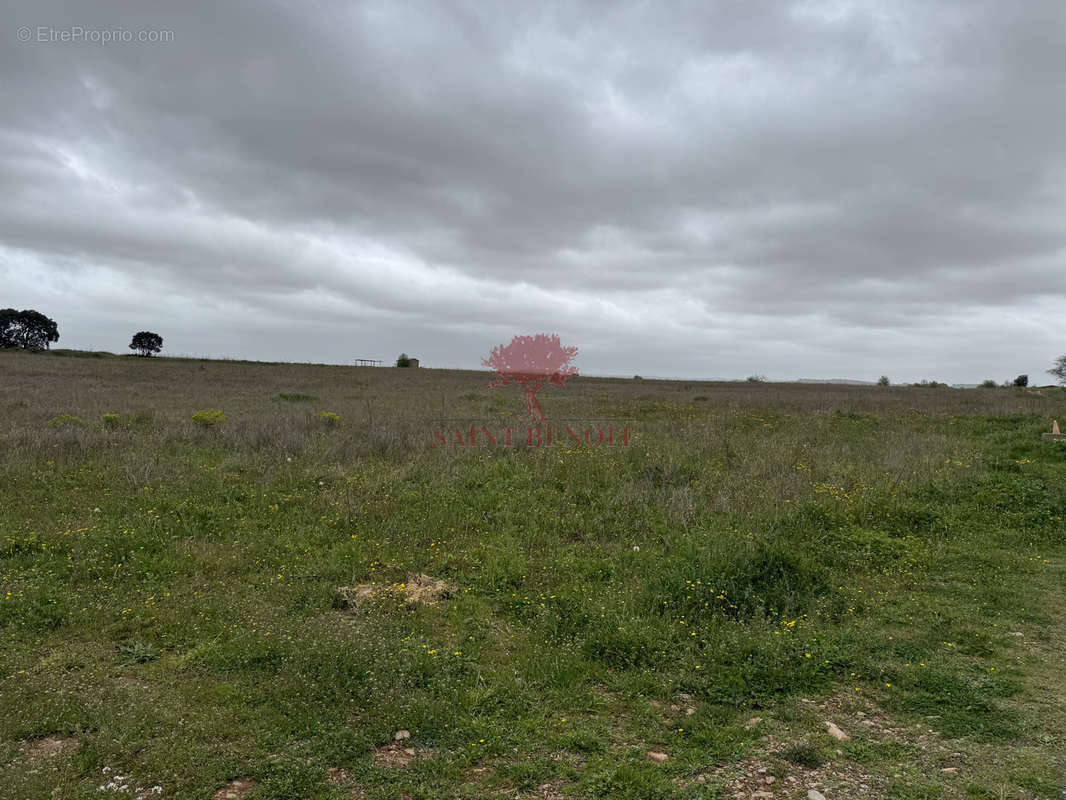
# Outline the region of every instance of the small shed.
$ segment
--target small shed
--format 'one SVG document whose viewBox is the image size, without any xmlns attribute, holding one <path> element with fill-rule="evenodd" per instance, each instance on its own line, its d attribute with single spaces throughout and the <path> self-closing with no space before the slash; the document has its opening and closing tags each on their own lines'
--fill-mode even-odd
<svg viewBox="0 0 1066 800">
<path fill-rule="evenodd" d="M 419 359 L 411 357 L 408 361 L 408 367 L 415 368 L 419 367 Z"/>
</svg>

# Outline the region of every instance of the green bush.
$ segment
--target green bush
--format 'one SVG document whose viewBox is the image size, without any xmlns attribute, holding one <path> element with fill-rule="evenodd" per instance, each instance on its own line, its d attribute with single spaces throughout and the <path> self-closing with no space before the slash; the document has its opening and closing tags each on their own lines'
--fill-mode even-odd
<svg viewBox="0 0 1066 800">
<path fill-rule="evenodd" d="M 318 415 L 327 425 L 336 425 L 340 423 L 341 417 L 334 412 L 328 411 L 321 411 Z"/>
<path fill-rule="evenodd" d="M 216 426 L 227 419 L 221 410 L 208 409 L 195 412 L 192 416 L 193 421 L 199 425 L 207 428 Z"/>
<path fill-rule="evenodd" d="M 102 416 L 104 427 L 113 428 L 118 428 L 121 424 L 121 417 L 119 414 L 111 413 L 106 413 Z"/>
</svg>

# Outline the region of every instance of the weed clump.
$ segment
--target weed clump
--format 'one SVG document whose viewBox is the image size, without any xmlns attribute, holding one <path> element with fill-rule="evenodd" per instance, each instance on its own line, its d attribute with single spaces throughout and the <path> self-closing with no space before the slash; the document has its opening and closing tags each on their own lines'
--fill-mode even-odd
<svg viewBox="0 0 1066 800">
<path fill-rule="evenodd" d="M 74 426 L 83 427 L 84 423 L 79 417 L 66 413 L 55 416 L 48 423 L 53 427 L 59 427 Z"/>
<path fill-rule="evenodd" d="M 792 746 L 782 751 L 780 755 L 786 760 L 803 767 L 807 769 L 814 769 L 825 763 L 825 760 L 818 750 L 812 744 L 803 742 Z"/>
<path fill-rule="evenodd" d="M 192 420 L 197 424 L 203 427 L 208 428 L 213 427 L 225 421 L 226 417 L 222 411 L 218 410 L 209 409 L 195 412 L 192 416 Z"/>
</svg>

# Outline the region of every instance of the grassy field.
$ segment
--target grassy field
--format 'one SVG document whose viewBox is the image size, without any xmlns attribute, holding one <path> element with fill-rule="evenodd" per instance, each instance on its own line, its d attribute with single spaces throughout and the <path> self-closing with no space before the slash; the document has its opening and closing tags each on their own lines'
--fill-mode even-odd
<svg viewBox="0 0 1066 800">
<path fill-rule="evenodd" d="M 1066 419 L 1066 391 L 671 382 L 579 378 L 539 396 L 550 419 L 631 428 L 629 446 L 589 446 L 565 440 L 553 447 L 441 446 L 433 434 L 479 425 L 525 429 L 520 392 L 487 390 L 487 373 L 137 358 L 82 358 L 2 351 L 0 362 L 0 798 L 660 798 L 805 797 L 976 798 L 1061 797 L 1066 742 L 1066 446 L 1040 440 L 1052 417 Z M 412 596 L 422 574 L 445 591 L 422 604 Z"/>
</svg>

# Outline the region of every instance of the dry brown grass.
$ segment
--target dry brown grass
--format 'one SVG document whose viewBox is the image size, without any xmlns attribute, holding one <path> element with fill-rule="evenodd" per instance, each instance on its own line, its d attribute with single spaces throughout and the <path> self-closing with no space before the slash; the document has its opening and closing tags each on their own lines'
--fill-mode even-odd
<svg viewBox="0 0 1066 800">
<path fill-rule="evenodd" d="M 126 424 L 132 420 L 161 439 L 220 436 L 239 446 L 298 449 L 308 436 L 328 424 L 316 414 L 324 409 L 339 414 L 343 423 L 377 447 L 387 446 L 411 433 L 422 437 L 427 422 L 497 419 L 521 422 L 522 406 L 518 393 L 488 391 L 489 372 L 433 370 L 124 357 L 89 359 L 0 351 L 3 414 L 0 430 L 8 445 L 91 444 L 104 414 L 123 414 L 123 425 L 107 434 L 110 443 L 132 435 Z M 657 416 L 664 410 L 771 410 L 779 412 L 828 412 L 937 415 L 960 414 L 1059 414 L 1066 408 L 1066 391 L 1053 387 L 1022 389 L 966 389 L 769 383 L 634 380 L 578 376 L 567 383 L 566 389 L 543 392 L 545 410 L 554 418 Z M 190 418 L 196 410 L 221 408 L 229 418 L 221 430 L 201 430 Z M 64 413 L 81 417 L 87 427 L 68 426 L 49 429 L 48 421 Z M 303 394 L 317 399 L 306 402 L 278 401 L 281 394 Z"/>
<path fill-rule="evenodd" d="M 242 454 L 243 463 L 268 481 L 290 467 L 289 458 L 327 478 L 345 476 L 364 459 L 437 464 L 468 455 L 469 447 L 438 448 L 431 431 L 485 424 L 524 426 L 522 399 L 517 391 L 490 391 L 488 372 L 120 357 L 89 359 L 0 351 L 0 445 L 9 469 L 49 461 L 105 456 L 118 463 L 130 488 L 179 480 L 184 470 L 179 459 L 158 457 L 176 446 L 203 444 Z M 951 452 L 946 438 L 917 423 L 928 416 L 1037 414 L 1066 418 L 1066 391 L 1059 389 L 984 389 L 638 380 L 576 377 L 562 390 L 542 391 L 542 404 L 552 419 L 608 418 L 602 423 L 635 427 L 634 452 L 656 441 L 656 453 L 641 480 L 619 486 L 619 505 L 657 503 L 676 521 L 685 522 L 701 507 L 740 514 L 783 504 L 811 493 L 812 480 L 834 485 L 848 502 L 862 502 L 863 485 L 883 483 L 886 474 L 901 483 L 924 479 L 950 459 L 965 461 L 969 454 Z M 809 474 L 800 465 L 810 463 L 862 465 L 847 474 Z M 211 428 L 196 424 L 191 415 L 205 409 L 221 409 L 227 420 Z M 841 415 L 871 415 L 849 418 L 852 431 L 840 436 Z M 694 471 L 713 474 L 713 480 L 693 481 Z M 339 421 L 322 418 L 321 411 L 337 414 Z M 107 424 L 103 415 L 120 415 Z"/>
</svg>

